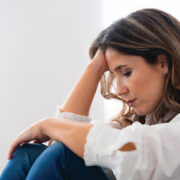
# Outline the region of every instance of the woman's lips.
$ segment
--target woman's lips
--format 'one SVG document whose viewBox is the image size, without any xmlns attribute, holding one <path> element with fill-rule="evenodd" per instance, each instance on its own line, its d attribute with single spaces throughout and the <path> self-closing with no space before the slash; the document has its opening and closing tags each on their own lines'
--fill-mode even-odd
<svg viewBox="0 0 180 180">
<path fill-rule="evenodd" d="M 128 104 L 133 107 L 134 105 L 134 101 L 135 103 L 136 99 L 131 100 L 127 101 Z"/>
</svg>

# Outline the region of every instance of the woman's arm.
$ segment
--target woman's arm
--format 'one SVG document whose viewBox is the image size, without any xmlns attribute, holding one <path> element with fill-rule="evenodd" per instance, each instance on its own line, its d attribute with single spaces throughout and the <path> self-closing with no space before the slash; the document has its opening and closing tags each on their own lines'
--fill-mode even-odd
<svg viewBox="0 0 180 180">
<path fill-rule="evenodd" d="M 77 114 L 84 115 L 88 116 L 90 107 L 97 88 L 99 82 L 101 78 L 101 77 L 106 70 L 108 70 L 108 66 L 103 52 L 100 50 L 99 49 L 91 62 L 87 67 L 84 73 L 75 87 L 70 95 L 65 102 L 61 109 L 62 112 L 71 112 Z"/>
<path fill-rule="evenodd" d="M 90 107 L 96 91 L 99 82 L 104 72 L 108 70 L 108 66 L 103 52 L 99 49 L 98 49 L 94 57 L 88 66 L 87 66 L 85 71 L 77 84 L 67 99 L 64 104 L 58 111 L 63 112 L 69 112 L 74 113 L 73 115 L 73 119 L 75 118 L 75 114 L 79 115 L 84 115 L 83 119 L 87 122 L 87 117 L 89 113 Z M 72 115 L 66 114 L 60 116 L 59 112 L 57 115 L 56 113 L 56 117 L 63 117 L 65 119 L 72 119 Z M 53 141 L 51 139 L 48 143 L 48 147 L 49 146 L 51 145 Z M 78 115 L 78 119 L 80 118 Z M 82 120 L 82 116 L 81 117 Z"/>
<path fill-rule="evenodd" d="M 90 129 L 93 125 L 88 123 L 75 121 L 66 119 L 50 118 L 46 118 L 44 119 L 39 121 L 29 127 L 18 135 L 18 136 L 12 143 L 10 147 L 8 155 L 8 159 L 12 158 L 12 155 L 15 150 L 20 146 L 25 143 L 27 143 L 33 140 L 37 140 L 40 144 L 41 143 L 45 142 L 51 139 L 57 141 L 62 142 L 76 154 L 82 158 L 84 153 L 84 148 L 86 141 L 86 137 Z"/>
<path fill-rule="evenodd" d="M 42 124 L 42 132 L 50 137 L 55 140 L 64 144 L 70 149 L 77 155 L 82 158 L 83 158 L 84 153 L 84 149 L 86 141 L 87 133 L 88 135 L 89 131 L 93 126 L 92 124 L 84 122 L 80 122 L 66 119 L 58 119 L 54 118 L 56 119 L 49 119 L 45 121 L 46 122 Z"/>
<path fill-rule="evenodd" d="M 51 139 L 57 141 L 62 142 L 76 154 L 80 157 L 83 158 L 85 149 L 86 139 L 90 129 L 94 126 L 93 125 L 88 123 L 75 121 L 66 119 L 52 118 L 46 118 L 44 119 L 39 121 L 29 127 L 18 135 L 18 136 L 12 143 L 10 147 L 8 155 L 8 159 L 12 158 L 12 155 L 15 150 L 20 146 L 25 143 L 27 143 L 33 140 L 35 140 L 41 143 L 45 142 Z M 123 149 L 124 148 L 119 149 L 122 151 L 126 151 L 133 150 L 135 149 L 130 149 L 132 148 L 128 146 Z"/>
</svg>

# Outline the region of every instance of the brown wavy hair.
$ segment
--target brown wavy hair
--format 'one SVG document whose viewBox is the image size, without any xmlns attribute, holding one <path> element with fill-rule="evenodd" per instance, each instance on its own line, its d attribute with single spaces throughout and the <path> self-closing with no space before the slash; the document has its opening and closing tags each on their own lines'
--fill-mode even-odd
<svg viewBox="0 0 180 180">
<path fill-rule="evenodd" d="M 107 48 L 112 48 L 116 50 L 125 54 L 141 56 L 149 64 L 155 64 L 157 61 L 157 55 L 161 54 L 165 55 L 168 66 L 168 73 L 166 77 L 165 87 L 161 101 L 156 109 L 152 114 L 153 124 L 170 121 L 174 116 L 180 112 L 180 22 L 175 18 L 169 14 L 160 10 L 156 9 L 143 9 L 132 13 L 126 17 L 116 21 L 100 33 L 94 41 L 91 46 L 89 50 L 90 58 L 93 58 L 98 48 L 99 48 L 105 52 Z M 116 95 L 113 90 L 114 86 L 114 75 L 110 72 L 106 72 L 102 77 L 101 82 L 101 93 L 104 98 L 109 99 L 113 98 L 119 100 L 123 102 L 123 107 L 120 113 L 112 120 L 117 121 L 121 128 L 131 124 L 135 121 L 138 121 L 144 124 L 145 122 L 145 116 L 139 116 L 134 112 L 133 108 L 129 107 L 122 98 Z M 167 120 L 164 120 L 165 115 L 166 117 L 167 112 L 173 112 L 171 117 Z"/>
</svg>

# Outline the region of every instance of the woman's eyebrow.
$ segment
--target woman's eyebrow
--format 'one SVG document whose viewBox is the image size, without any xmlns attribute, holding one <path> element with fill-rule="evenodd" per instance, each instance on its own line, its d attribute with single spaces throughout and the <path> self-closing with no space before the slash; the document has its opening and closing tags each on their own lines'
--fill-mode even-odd
<svg viewBox="0 0 180 180">
<path fill-rule="evenodd" d="M 126 65 L 120 65 L 116 67 L 113 72 L 109 70 L 111 73 L 112 73 L 122 68 L 128 66 Z"/>
</svg>

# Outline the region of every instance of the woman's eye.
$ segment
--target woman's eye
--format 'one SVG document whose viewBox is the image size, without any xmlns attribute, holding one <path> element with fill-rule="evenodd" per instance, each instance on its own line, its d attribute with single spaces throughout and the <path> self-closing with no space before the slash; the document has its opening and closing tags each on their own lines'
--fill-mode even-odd
<svg viewBox="0 0 180 180">
<path fill-rule="evenodd" d="M 131 71 L 129 71 L 125 73 L 122 75 L 128 77 L 131 75 Z"/>
</svg>

